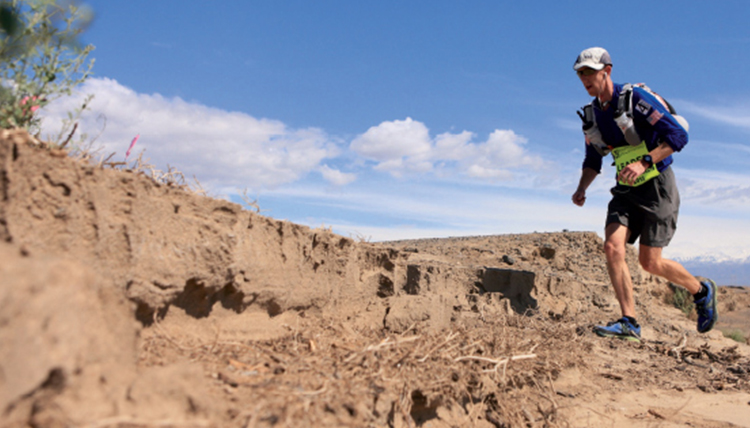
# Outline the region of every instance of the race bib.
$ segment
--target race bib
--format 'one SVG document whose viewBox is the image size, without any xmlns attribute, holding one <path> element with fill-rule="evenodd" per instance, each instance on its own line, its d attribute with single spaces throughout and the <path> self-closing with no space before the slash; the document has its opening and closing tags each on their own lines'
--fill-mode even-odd
<svg viewBox="0 0 750 428">
<path fill-rule="evenodd" d="M 612 154 L 614 158 L 618 176 L 621 171 L 628 165 L 635 162 L 640 161 L 643 157 L 649 153 L 645 143 L 643 142 L 637 146 L 625 146 L 612 149 Z M 628 186 L 637 187 L 652 179 L 660 174 L 655 164 L 650 167 L 641 175 L 636 179 L 635 183 L 631 185 L 621 181 L 617 183 Z"/>
</svg>

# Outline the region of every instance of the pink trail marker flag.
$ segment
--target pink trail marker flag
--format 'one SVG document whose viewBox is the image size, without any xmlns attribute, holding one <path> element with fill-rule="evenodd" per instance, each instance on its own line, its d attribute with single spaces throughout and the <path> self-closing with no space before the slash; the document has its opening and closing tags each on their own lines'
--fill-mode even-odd
<svg viewBox="0 0 750 428">
<path fill-rule="evenodd" d="M 140 135 L 138 133 L 132 141 L 126 153 L 126 154 L 125 158 L 127 159 L 136 143 L 139 138 Z"/>
</svg>

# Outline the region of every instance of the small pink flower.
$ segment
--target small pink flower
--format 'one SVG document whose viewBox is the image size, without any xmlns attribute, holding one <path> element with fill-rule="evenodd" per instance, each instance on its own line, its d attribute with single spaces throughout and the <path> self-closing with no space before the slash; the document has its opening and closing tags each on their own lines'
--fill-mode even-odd
<svg viewBox="0 0 750 428">
<path fill-rule="evenodd" d="M 29 100 L 33 101 L 37 101 L 39 97 L 35 96 L 26 96 L 20 101 L 20 105 L 22 106 L 26 105 Z M 35 105 L 30 108 L 32 113 L 36 112 L 38 110 L 40 106 L 39 105 Z M 26 113 L 26 111 L 23 112 Z"/>
<path fill-rule="evenodd" d="M 132 141 L 127 151 L 125 156 L 126 158 L 130 155 L 131 151 L 135 145 L 140 136 L 138 133 Z"/>
</svg>

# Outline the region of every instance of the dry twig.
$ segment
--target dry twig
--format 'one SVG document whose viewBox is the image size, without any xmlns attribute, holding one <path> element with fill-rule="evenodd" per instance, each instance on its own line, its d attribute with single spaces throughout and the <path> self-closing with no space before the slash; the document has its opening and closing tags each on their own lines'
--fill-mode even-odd
<svg viewBox="0 0 750 428">
<path fill-rule="evenodd" d="M 437 345 L 434 347 L 424 355 L 425 356 L 418 360 L 417 361 L 421 363 L 425 362 L 432 352 L 433 352 L 438 349 L 443 347 L 448 343 L 460 335 L 457 333 L 449 333 L 447 338 L 441 343 Z"/>
<path fill-rule="evenodd" d="M 687 342 L 687 335 L 683 335 L 682 339 L 679 345 L 667 351 L 667 354 L 670 354 L 674 356 L 679 360 L 682 359 L 681 352 L 685 347 Z"/>
<path fill-rule="evenodd" d="M 454 359 L 455 362 L 463 361 L 468 360 L 474 360 L 487 362 L 495 364 L 494 368 L 490 370 L 484 370 L 485 373 L 497 372 L 502 365 L 503 369 L 503 380 L 505 377 L 505 369 L 507 368 L 507 364 L 511 361 L 521 360 L 526 359 L 535 358 L 538 356 L 535 354 L 524 355 L 514 356 L 498 360 L 499 359 L 492 359 L 484 357 L 474 356 L 465 356 Z"/>
</svg>

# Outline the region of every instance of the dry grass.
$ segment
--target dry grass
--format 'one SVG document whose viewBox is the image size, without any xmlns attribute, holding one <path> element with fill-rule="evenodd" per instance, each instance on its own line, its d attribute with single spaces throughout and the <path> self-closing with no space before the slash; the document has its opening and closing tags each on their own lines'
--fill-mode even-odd
<svg viewBox="0 0 750 428">
<path fill-rule="evenodd" d="M 31 146 L 46 150 L 58 155 L 67 155 L 77 161 L 93 165 L 99 168 L 111 168 L 143 175 L 158 184 L 190 191 L 197 194 L 207 196 L 207 192 L 203 188 L 195 176 L 192 182 L 188 182 L 182 172 L 175 168 L 168 165 L 166 172 L 157 168 L 148 160 L 144 158 L 144 151 L 140 152 L 135 160 L 129 164 L 125 161 L 112 161 L 116 155 L 115 151 L 106 156 L 101 153 L 102 148 L 94 148 L 95 139 L 79 144 L 74 147 L 67 147 L 77 129 L 77 123 L 75 123 L 66 139 L 59 144 L 39 140 L 37 136 L 32 136 L 24 129 L 14 129 L 2 130 L 2 138 L 19 143 L 27 144 Z M 248 205 L 260 211 L 254 201 Z"/>
<path fill-rule="evenodd" d="M 306 326 L 304 330 L 290 329 L 288 337 L 264 342 L 227 342 L 217 339 L 212 342 L 177 342 L 155 324 L 156 334 L 143 342 L 141 360 L 146 365 L 164 364 L 168 348 L 203 364 L 209 375 L 223 383 L 240 402 L 254 404 L 238 411 L 232 423 L 244 427 L 289 426 L 418 426 L 438 417 L 451 419 L 454 426 L 472 426 L 480 420 L 488 421 L 498 426 L 568 426 L 560 417 L 552 380 L 557 377 L 561 369 L 582 363 L 581 349 L 574 327 L 528 317 L 510 316 L 497 322 L 482 324 L 481 328 L 463 328 L 442 334 L 432 334 L 411 329 L 399 335 L 388 335 L 380 331 L 362 331 L 354 333 L 343 325 Z"/>
<path fill-rule="evenodd" d="M 156 321 L 142 343 L 140 358 L 142 365 L 169 365 L 177 359 L 186 358 L 202 365 L 206 373 L 235 405 L 228 410 L 229 417 L 221 426 L 260 428 L 309 426 L 374 427 L 422 427 L 439 420 L 438 426 L 569 427 L 563 403 L 569 403 L 570 396 L 556 390 L 554 384 L 562 372 L 576 368 L 587 373 L 594 341 L 614 349 L 623 348 L 650 359 L 663 368 L 662 377 L 676 373 L 669 366 L 676 364 L 711 375 L 695 384 L 706 392 L 726 389 L 747 390 L 750 386 L 750 362 L 738 352 L 736 346 L 716 351 L 705 345 L 696 348 L 684 335 L 677 343 L 647 342 L 635 345 L 615 340 L 603 342 L 589 334 L 578 324 L 551 320 L 538 315 L 526 316 L 512 314 L 460 323 L 453 330 L 440 333 L 424 332 L 417 324 L 399 335 L 382 330 L 354 330 L 338 322 L 303 321 L 294 327 L 289 326 L 286 337 L 264 341 L 223 341 L 219 330 L 211 340 L 182 336 L 174 339 Z M 610 370 L 600 374 L 619 383 L 644 387 L 658 381 L 652 373 L 617 372 Z M 684 382 L 685 374 L 678 371 L 672 382 Z"/>
<path fill-rule="evenodd" d="M 259 205 L 257 199 L 252 199 L 248 194 L 248 189 L 246 188 L 240 193 L 240 197 L 244 204 L 247 209 L 252 209 L 254 212 L 258 213 L 262 212 Z"/>
<path fill-rule="evenodd" d="M 200 184 L 195 176 L 193 176 L 193 182 L 189 183 L 182 172 L 168 165 L 166 172 L 158 169 L 148 162 L 142 160 L 142 153 L 140 153 L 135 163 L 131 168 L 132 171 L 143 174 L 155 182 L 171 187 L 175 187 L 186 190 L 189 190 L 196 194 L 206 195 L 206 192 Z"/>
</svg>

